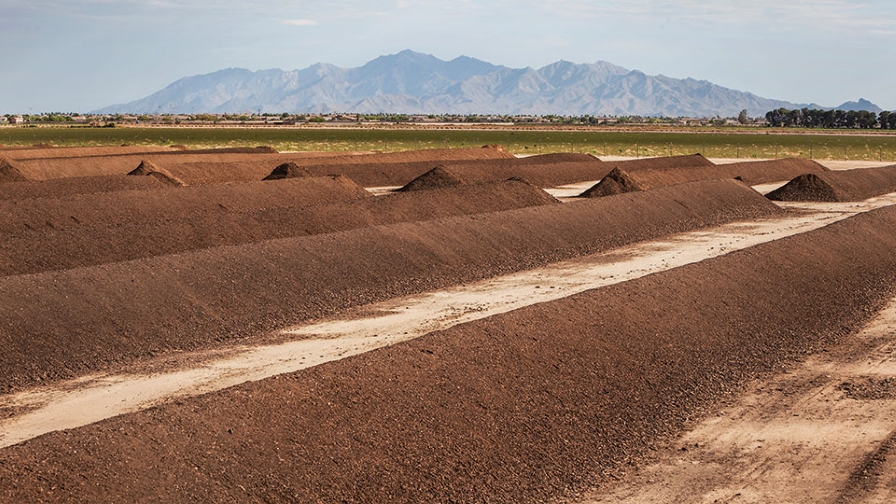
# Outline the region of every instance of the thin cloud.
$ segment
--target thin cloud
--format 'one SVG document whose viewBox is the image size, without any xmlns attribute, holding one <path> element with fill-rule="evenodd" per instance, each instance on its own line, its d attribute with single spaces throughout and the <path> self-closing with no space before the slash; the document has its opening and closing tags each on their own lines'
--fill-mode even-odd
<svg viewBox="0 0 896 504">
<path fill-rule="evenodd" d="M 896 4 L 879 0 L 867 0 L 860 2 L 849 0 L 793 0 L 783 3 L 778 0 L 753 0 L 749 2 L 726 0 L 609 0 L 597 3 L 590 0 L 558 0 L 548 3 L 532 0 L 519 0 L 514 7 L 518 9 L 537 9 L 544 15 L 571 19 L 619 19 L 630 22 L 655 20 L 705 25 L 756 25 L 774 29 L 808 28 L 814 30 L 844 28 L 873 30 L 878 33 L 888 33 L 896 28 Z"/>
<path fill-rule="evenodd" d="M 288 25 L 306 27 L 312 26 L 316 26 L 320 24 L 319 22 L 311 19 L 294 19 L 290 20 L 285 20 L 284 23 Z"/>
</svg>

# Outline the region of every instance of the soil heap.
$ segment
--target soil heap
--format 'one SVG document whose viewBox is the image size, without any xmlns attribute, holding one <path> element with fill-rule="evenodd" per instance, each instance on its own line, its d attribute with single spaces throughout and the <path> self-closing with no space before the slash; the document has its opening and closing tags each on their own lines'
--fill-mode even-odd
<svg viewBox="0 0 896 504">
<path fill-rule="evenodd" d="M 884 167 L 814 173 L 798 176 L 782 187 L 768 194 L 768 198 L 775 201 L 810 201 L 839 202 L 860 201 L 896 191 L 896 165 Z"/>
<path fill-rule="evenodd" d="M 427 190 L 464 185 L 466 183 L 460 173 L 444 165 L 439 165 L 431 170 L 416 178 L 398 190 L 403 192 L 421 190 Z"/>
<path fill-rule="evenodd" d="M 298 165 L 293 161 L 285 163 L 278 166 L 267 176 L 263 180 L 275 180 L 291 178 L 311 177 L 313 175 L 304 167 Z"/>
<path fill-rule="evenodd" d="M 612 171 L 597 184 L 584 192 L 578 197 L 592 198 L 625 193 L 643 190 L 641 186 L 627 173 L 615 166 Z"/>
<path fill-rule="evenodd" d="M 0 183 L 11 182 L 19 182 L 28 180 L 22 173 L 5 158 L 0 157 Z"/>
<path fill-rule="evenodd" d="M 148 160 L 143 160 L 136 168 L 127 174 L 130 176 L 147 176 L 152 177 L 167 184 L 177 186 L 185 186 L 186 184 L 181 180 L 173 175 L 168 171 L 162 168 L 160 168 Z"/>
</svg>

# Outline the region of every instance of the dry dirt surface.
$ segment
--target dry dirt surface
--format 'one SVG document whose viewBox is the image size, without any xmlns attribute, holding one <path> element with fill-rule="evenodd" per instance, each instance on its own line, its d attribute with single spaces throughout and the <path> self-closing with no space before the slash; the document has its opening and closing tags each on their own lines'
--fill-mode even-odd
<svg viewBox="0 0 896 504">
<path fill-rule="evenodd" d="M 896 191 L 896 164 L 882 167 L 875 167 L 817 173 L 808 173 L 798 176 L 782 187 L 768 194 L 769 198 L 776 201 L 824 201 L 835 202 L 860 201 Z"/>
<path fill-rule="evenodd" d="M 215 500 L 388 502 L 538 502 L 575 494 L 645 462 L 662 443 L 750 383 L 859 330 L 894 293 L 896 237 L 886 231 L 896 225 L 896 212 L 891 207 L 843 220 L 827 227 L 656 274 L 472 322 L 350 358 L 99 422 L 73 431 L 53 433 L 2 450 L 1 479 L 12 483 L 2 494 L 10 500 Z M 851 267 L 861 257 L 862 268 Z"/>
<path fill-rule="evenodd" d="M 280 207 L 270 200 L 262 207 L 232 209 L 216 205 L 190 208 L 186 215 L 147 218 L 135 212 L 123 214 L 134 218 L 109 223 L 104 219 L 89 219 L 69 206 L 69 219 L 60 222 L 47 219 L 48 224 L 38 228 L 7 232 L 0 244 L 0 276 L 31 273 L 90 266 L 223 246 L 256 243 L 268 240 L 337 232 L 364 227 L 499 211 L 559 203 L 541 189 L 520 181 L 509 181 L 429 191 L 425 194 L 396 194 L 383 198 L 360 197 L 337 201 L 323 197 L 327 187 L 318 180 L 306 180 L 307 185 L 321 192 L 312 198 L 302 198 L 302 184 L 293 184 L 293 197 L 288 194 Z M 159 199 L 160 209 L 178 208 L 183 191 L 166 191 L 168 200 Z M 255 184 L 261 192 L 269 188 L 260 182 Z M 262 201 L 258 196 L 250 201 Z M 212 196 L 203 190 L 202 195 Z"/>
<path fill-rule="evenodd" d="M 669 184 L 687 168 L 706 180 L 559 204 L 538 186 L 580 193 L 612 169 L 612 163 L 566 154 L 506 161 L 500 148 L 327 158 L 329 166 L 353 170 L 353 177 L 308 177 L 232 184 L 224 181 L 271 171 L 289 155 L 262 152 L 165 153 L 149 160 L 157 168 L 204 186 L 91 189 L 89 181 L 43 187 L 42 194 L 0 200 L 7 272 L 0 281 L 0 502 L 846 502 L 889 502 L 893 496 L 896 390 L 892 359 L 896 304 L 896 193 L 857 202 L 773 203 L 739 181 L 714 179 L 718 167 L 701 156 L 632 161 L 625 173 L 665 172 Z M 430 163 L 405 183 L 443 163 L 460 182 L 374 197 L 356 179 L 393 182 Z M 555 174 L 531 183 L 493 177 L 522 172 Z M 320 163 L 310 158 L 295 164 L 313 175 Z M 733 169 L 772 173 L 771 163 Z"/>
<path fill-rule="evenodd" d="M 77 177 L 57 179 L 42 181 L 20 181 L 16 183 L 0 184 L 0 200 L 20 200 L 36 198 L 57 198 L 83 194 L 93 194 L 109 192 L 154 189 L 164 188 L 169 185 L 154 177 L 95 176 L 94 176 L 92 177 Z"/>
<path fill-rule="evenodd" d="M 197 349 L 201 346 L 255 336 L 345 308 L 531 268 L 651 238 L 738 220 L 782 215 L 777 206 L 737 181 L 701 182 L 605 198 L 414 222 L 365 227 L 342 232 L 271 240 L 35 274 L 0 277 L 0 342 L 5 350 L 0 356 L 0 384 L 8 390 L 44 381 L 70 377 L 165 352 Z"/>
<path fill-rule="evenodd" d="M 717 165 L 701 163 L 690 166 L 638 166 L 634 161 L 607 163 L 623 171 L 632 183 L 643 189 L 653 188 L 707 179 L 737 178 L 750 185 L 754 185 L 789 180 L 800 175 L 823 173 L 829 170 L 815 161 L 803 159 L 782 159 L 765 161 L 733 163 Z M 697 160 L 706 160 L 698 156 Z"/>
<path fill-rule="evenodd" d="M 429 165 L 406 178 L 403 184 L 440 162 L 470 160 L 509 159 L 514 157 L 502 149 L 494 148 L 454 149 L 438 149 L 408 152 L 364 154 L 359 155 L 341 154 L 277 153 L 268 148 L 256 149 L 223 149 L 188 151 L 172 150 L 161 152 L 142 152 L 104 153 L 99 155 L 23 158 L 17 158 L 10 152 L 4 153 L 27 180 L 43 180 L 68 177 L 127 174 L 136 168 L 142 161 L 147 160 L 164 169 L 190 185 L 260 180 L 267 176 L 278 166 L 284 163 L 293 162 L 301 166 L 308 166 L 315 175 L 324 176 L 336 173 L 352 175 L 351 166 L 364 166 L 358 173 L 377 173 L 379 166 L 398 166 L 409 163 Z"/>
<path fill-rule="evenodd" d="M 782 502 L 803 503 L 884 503 L 896 501 L 896 470 L 893 450 L 896 444 L 896 303 L 892 302 L 856 336 L 791 366 L 769 379 L 751 383 L 745 393 L 676 439 L 649 464 L 636 469 L 630 477 L 581 499 L 579 504 L 614 503 L 700 503 L 709 502 L 750 503 Z"/>
</svg>

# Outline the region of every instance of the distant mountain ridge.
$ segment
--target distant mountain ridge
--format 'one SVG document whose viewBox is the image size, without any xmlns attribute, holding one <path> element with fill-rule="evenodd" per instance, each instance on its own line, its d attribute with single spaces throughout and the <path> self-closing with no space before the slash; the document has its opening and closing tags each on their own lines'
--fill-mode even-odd
<svg viewBox="0 0 896 504">
<path fill-rule="evenodd" d="M 257 71 L 235 68 L 180 79 L 165 88 L 142 99 L 99 109 L 94 113 L 363 113 L 557 115 L 704 117 L 734 117 L 743 109 L 756 116 L 777 108 L 826 108 L 813 104 L 799 104 L 759 97 L 751 93 L 725 88 L 704 80 L 670 78 L 662 75 L 651 76 L 601 61 L 591 64 L 577 64 L 562 60 L 536 70 L 530 67 L 518 69 L 495 65 L 465 55 L 446 62 L 431 55 L 406 50 L 396 54 L 379 57 L 358 68 L 344 69 L 329 64 L 319 63 L 301 70 L 286 71 L 275 69 Z M 851 106 L 879 112 L 880 108 L 864 99 L 837 107 Z"/>
</svg>

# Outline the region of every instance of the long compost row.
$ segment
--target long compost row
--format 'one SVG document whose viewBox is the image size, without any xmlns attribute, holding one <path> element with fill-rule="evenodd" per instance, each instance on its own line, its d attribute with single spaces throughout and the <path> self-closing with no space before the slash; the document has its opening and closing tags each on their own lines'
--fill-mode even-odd
<svg viewBox="0 0 896 504">
<path fill-rule="evenodd" d="M 550 500 L 587 489 L 643 455 L 746 381 L 857 329 L 896 289 L 896 211 L 887 208 L 808 233 L 674 270 L 475 322 L 341 361 L 49 435 L 0 450 L 0 501 L 519 502 Z M 149 358 L 252 341 L 280 329 L 376 301 L 462 284 L 676 233 L 737 221 L 776 218 L 785 212 L 745 184 L 782 180 L 824 170 L 801 162 L 760 163 L 721 169 L 699 155 L 606 164 L 584 155 L 551 155 L 515 160 L 497 147 L 354 156 L 293 156 L 266 152 L 79 152 L 80 157 L 4 150 L 0 189 L 0 392 L 11 393 L 134 364 Z M 649 180 L 640 191 L 560 204 L 540 187 L 602 179 L 610 171 Z M 155 177 L 125 176 L 142 162 L 187 184 L 178 188 Z M 287 161 L 298 178 L 260 180 Z M 407 190 L 376 198 L 362 187 L 401 185 Z"/>
<path fill-rule="evenodd" d="M 0 335 L 4 349 L 0 374 L 5 388 L 20 388 L 41 380 L 64 378 L 162 351 L 193 349 L 205 344 L 259 334 L 348 307 L 517 271 L 654 237 L 740 219 L 774 215 L 779 208 L 744 185 L 732 180 L 703 182 L 608 198 L 395 224 L 364 227 L 348 231 L 278 239 L 28 275 L 0 277 Z"/>
</svg>

